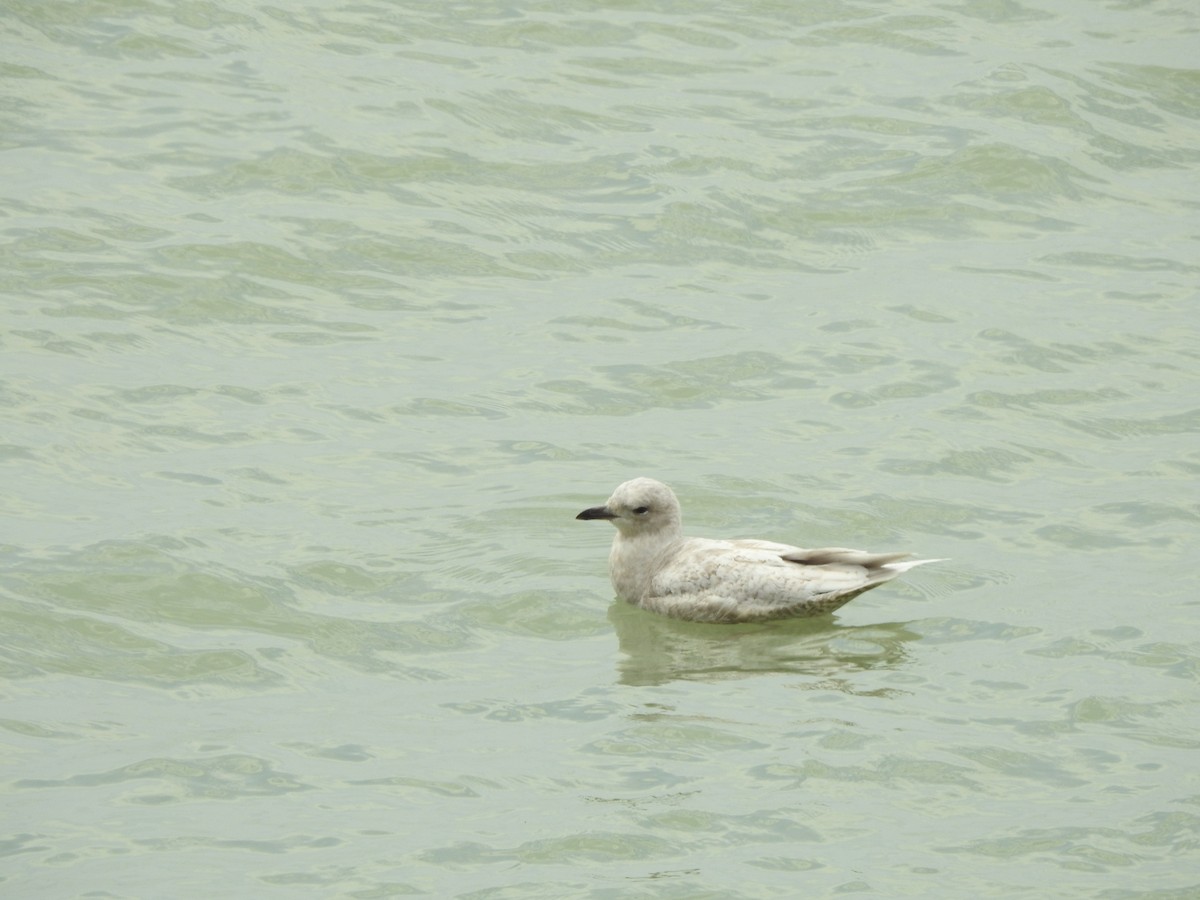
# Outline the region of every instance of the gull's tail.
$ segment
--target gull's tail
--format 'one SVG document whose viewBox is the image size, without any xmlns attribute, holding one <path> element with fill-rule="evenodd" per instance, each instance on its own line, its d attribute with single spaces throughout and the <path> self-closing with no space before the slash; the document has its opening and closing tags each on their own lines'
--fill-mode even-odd
<svg viewBox="0 0 1200 900">
<path fill-rule="evenodd" d="M 876 553 L 846 548 L 822 548 L 810 550 L 798 550 L 782 554 L 785 560 L 809 566 L 859 566 L 866 570 L 864 582 L 870 588 L 888 581 L 917 566 L 945 560 L 934 559 L 905 560 L 913 554 L 905 552 Z"/>
<path fill-rule="evenodd" d="M 947 561 L 948 558 L 931 558 L 899 562 L 892 562 L 885 564 L 882 568 L 889 569 L 894 571 L 899 574 L 921 565 L 943 561 Z"/>
</svg>

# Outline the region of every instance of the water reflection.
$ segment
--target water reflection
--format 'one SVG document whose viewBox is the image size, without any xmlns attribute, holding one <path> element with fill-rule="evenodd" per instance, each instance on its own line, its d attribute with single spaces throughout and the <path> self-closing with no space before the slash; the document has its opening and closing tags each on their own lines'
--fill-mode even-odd
<svg viewBox="0 0 1200 900">
<path fill-rule="evenodd" d="M 654 685 L 676 680 L 713 680 L 745 677 L 763 673 L 790 673 L 826 679 L 872 668 L 898 666 L 907 659 L 907 644 L 921 636 L 902 621 L 861 626 L 845 626 L 827 617 L 738 625 L 715 625 L 675 620 L 647 612 L 622 601 L 614 601 L 608 612 L 624 655 L 619 665 L 620 682 L 633 685 Z"/>
</svg>

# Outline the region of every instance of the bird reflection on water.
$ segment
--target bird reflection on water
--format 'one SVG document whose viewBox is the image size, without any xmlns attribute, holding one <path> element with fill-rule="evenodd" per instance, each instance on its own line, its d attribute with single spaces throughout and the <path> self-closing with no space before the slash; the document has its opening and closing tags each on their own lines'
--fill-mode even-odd
<svg viewBox="0 0 1200 900">
<path fill-rule="evenodd" d="M 908 659 L 908 644 L 921 637 L 908 622 L 876 623 L 861 626 L 839 625 L 828 618 L 787 620 L 771 623 L 717 626 L 667 618 L 650 613 L 617 599 L 610 606 L 608 617 L 615 628 L 623 658 L 619 665 L 620 682 L 632 685 L 661 684 L 676 680 L 709 681 L 744 678 L 767 674 L 792 674 L 820 680 L 821 686 L 853 691 L 853 686 L 836 680 L 864 670 L 897 667 Z"/>
</svg>

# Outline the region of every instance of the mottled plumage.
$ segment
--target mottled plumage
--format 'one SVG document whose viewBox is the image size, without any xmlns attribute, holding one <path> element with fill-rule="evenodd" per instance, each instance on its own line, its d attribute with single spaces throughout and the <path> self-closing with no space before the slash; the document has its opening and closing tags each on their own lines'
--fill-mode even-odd
<svg viewBox="0 0 1200 900">
<path fill-rule="evenodd" d="M 642 477 L 620 484 L 604 506 L 583 510 L 576 519 L 609 519 L 617 529 L 609 559 L 610 576 L 617 595 L 634 605 L 675 618 L 716 623 L 734 623 L 819 615 L 835 610 L 863 592 L 892 579 L 912 567 L 937 560 L 902 561 L 909 553 L 875 553 L 843 548 L 807 549 L 761 540 L 718 540 L 683 537 L 680 504 L 671 489 L 661 482 Z"/>
</svg>

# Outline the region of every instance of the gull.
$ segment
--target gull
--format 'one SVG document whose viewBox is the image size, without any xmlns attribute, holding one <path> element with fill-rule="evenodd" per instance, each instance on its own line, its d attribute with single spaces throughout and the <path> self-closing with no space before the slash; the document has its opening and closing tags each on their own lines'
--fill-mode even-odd
<svg viewBox="0 0 1200 900">
<path fill-rule="evenodd" d="M 861 593 L 883 584 L 915 566 L 941 561 L 935 559 L 905 560 L 911 553 L 876 553 L 844 548 L 807 549 L 763 540 L 720 540 L 683 537 L 681 508 L 675 494 L 666 484 L 641 476 L 619 485 L 604 505 L 585 509 L 575 517 L 580 520 L 608 520 L 617 528 L 609 558 L 610 577 L 617 596 L 641 608 L 675 618 L 708 623 L 738 623 L 820 615 L 834 611 Z"/>
</svg>

